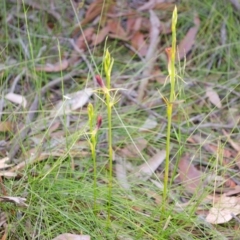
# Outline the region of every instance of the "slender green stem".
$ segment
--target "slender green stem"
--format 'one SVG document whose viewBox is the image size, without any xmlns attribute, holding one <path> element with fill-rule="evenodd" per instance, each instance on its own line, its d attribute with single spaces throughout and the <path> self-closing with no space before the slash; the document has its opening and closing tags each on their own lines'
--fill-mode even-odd
<svg viewBox="0 0 240 240">
<path fill-rule="evenodd" d="M 166 143 L 166 155 L 165 170 L 164 181 L 163 198 L 163 204 L 162 206 L 164 210 L 166 202 L 167 201 L 168 191 L 168 182 L 169 174 L 170 156 L 170 152 L 171 132 L 172 114 L 172 103 L 167 103 L 167 115 L 168 121 L 167 126 Z"/>
<path fill-rule="evenodd" d="M 110 89 L 111 91 L 111 72 L 114 60 L 112 59 L 108 50 L 108 48 L 105 53 L 104 63 L 104 67 L 106 78 L 106 87 L 104 93 L 105 93 L 107 109 L 108 121 L 108 144 L 109 164 L 109 178 L 108 191 L 109 189 L 108 196 L 108 225 L 110 225 L 110 220 L 112 200 L 112 192 L 113 172 L 113 159 L 112 140 L 112 111 L 113 101 L 111 98 Z"/>
<path fill-rule="evenodd" d="M 110 211 L 112 200 L 112 189 L 113 171 L 113 158 L 112 141 L 112 105 L 110 97 L 110 94 L 107 94 L 106 97 L 107 108 L 108 120 L 108 139 L 109 163 L 109 186 L 108 203 L 108 219 L 110 222 L 110 215 L 111 211 Z"/>
<path fill-rule="evenodd" d="M 168 185 L 170 158 L 171 129 L 172 121 L 172 117 L 173 103 L 175 100 L 175 88 L 176 74 L 175 65 L 176 45 L 176 33 L 177 13 L 177 8 L 175 7 L 172 18 L 172 47 L 167 49 L 166 50 L 168 57 L 168 69 L 170 81 L 170 96 L 169 100 L 165 98 L 164 98 L 166 105 L 168 122 L 167 126 L 166 141 L 166 154 L 165 171 L 164 180 L 163 199 L 162 210 L 165 210 L 165 206 L 167 202 L 168 194 Z"/>
<path fill-rule="evenodd" d="M 97 210 L 97 173 L 96 156 L 96 140 L 95 135 L 92 135 L 92 145 L 91 147 L 92 151 L 93 167 L 94 181 L 93 185 L 94 199 L 94 211 L 96 214 Z"/>
</svg>

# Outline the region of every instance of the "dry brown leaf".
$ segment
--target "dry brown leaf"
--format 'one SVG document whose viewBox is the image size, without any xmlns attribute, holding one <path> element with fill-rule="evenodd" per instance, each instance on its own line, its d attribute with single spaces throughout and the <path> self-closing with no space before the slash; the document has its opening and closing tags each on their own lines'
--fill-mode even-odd
<svg viewBox="0 0 240 240">
<path fill-rule="evenodd" d="M 42 66 L 36 67 L 36 71 L 52 72 L 58 72 L 63 71 L 67 69 L 69 65 L 69 63 L 67 59 L 63 59 L 63 60 L 57 63 L 53 64 L 47 64 L 44 66 Z"/>
<path fill-rule="evenodd" d="M 189 30 L 184 38 L 180 43 L 178 46 L 178 55 L 180 60 L 184 58 L 192 48 L 195 42 L 195 40 L 200 24 L 200 19 L 197 17 L 195 17 L 194 20 L 195 26 L 189 29 Z"/>
<path fill-rule="evenodd" d="M 94 19 L 98 16 L 100 16 L 103 6 L 104 6 L 103 1 L 104 0 L 96 0 L 92 2 L 88 8 L 88 9 L 85 15 L 85 18 L 82 20 L 80 25 L 82 26 L 88 23 Z"/>
<path fill-rule="evenodd" d="M 98 32 L 99 33 L 93 35 L 92 40 L 93 45 L 95 46 L 103 42 L 108 34 L 109 32 L 109 27 L 108 25 L 104 27 Z"/>
<path fill-rule="evenodd" d="M 145 56 L 147 52 L 148 48 L 147 44 L 145 40 L 144 34 L 139 31 L 137 32 L 132 36 L 131 41 L 131 46 L 138 51 L 141 56 Z"/>
<path fill-rule="evenodd" d="M 27 105 L 27 101 L 25 97 L 21 95 L 13 93 L 9 93 L 5 95 L 5 98 L 10 101 L 19 105 L 23 106 L 25 109 Z"/>
<path fill-rule="evenodd" d="M 131 33 L 139 31 L 141 30 L 142 18 L 143 17 L 129 17 L 127 20 L 126 26 L 126 30 L 128 34 L 133 34 Z"/>
<path fill-rule="evenodd" d="M 166 151 L 164 150 L 160 150 L 162 151 L 157 151 L 157 153 L 153 156 L 146 162 L 139 166 L 137 171 L 136 174 L 138 177 L 144 180 L 145 180 L 149 179 L 152 175 L 157 169 L 165 159 L 166 157 Z"/>
<path fill-rule="evenodd" d="M 117 20 L 108 20 L 107 24 L 109 29 L 109 32 L 114 33 L 112 34 L 116 34 L 114 35 L 119 37 L 117 38 L 126 38 L 127 36 L 126 32 L 125 31 L 122 27 L 119 20 L 115 21 Z"/>
<path fill-rule="evenodd" d="M 146 148 L 148 142 L 145 139 L 141 138 L 143 139 L 139 139 L 134 142 L 136 144 L 129 144 L 125 147 L 121 149 L 117 149 L 116 151 L 118 155 L 127 158 L 134 158 L 139 156 L 139 152 L 140 152 L 145 148 Z"/>
<path fill-rule="evenodd" d="M 63 233 L 65 234 L 62 234 L 58 236 L 51 240 L 89 240 L 91 239 L 89 235 L 80 235 L 67 233 Z"/>
<path fill-rule="evenodd" d="M 0 201 L 3 202 L 10 202 L 14 203 L 19 206 L 25 207 L 29 206 L 25 203 L 26 199 L 27 198 L 16 197 L 4 196 L 0 196 Z"/>
<path fill-rule="evenodd" d="M 94 28 L 92 27 L 85 29 L 80 36 L 76 39 L 75 43 L 79 50 L 80 49 L 85 50 L 87 47 L 87 45 L 90 45 L 92 41 L 94 32 Z"/>
<path fill-rule="evenodd" d="M 116 2 L 112 1 L 107 4 L 102 0 L 95 0 L 89 6 L 84 19 L 82 20 L 80 25 L 82 26 L 85 25 L 90 22 L 96 18 L 101 16 L 100 21 L 100 25 L 103 26 L 104 24 L 108 13 L 112 13 Z"/>
<path fill-rule="evenodd" d="M 0 132 L 6 132 L 13 131 L 14 125 L 12 122 L 6 121 L 4 122 L 0 122 Z"/>
<path fill-rule="evenodd" d="M 206 97 L 208 97 L 209 101 L 215 106 L 220 109 L 221 107 L 222 109 L 222 104 L 220 98 L 218 94 L 215 90 L 212 89 L 212 87 L 207 87 L 206 90 Z"/>
<path fill-rule="evenodd" d="M 223 194 L 216 204 L 211 208 L 207 217 L 206 216 L 206 221 L 212 224 L 220 224 L 225 223 L 229 221 L 233 218 L 232 215 L 232 214 L 236 215 L 240 214 L 240 198 L 238 197 L 228 197 L 224 194 Z"/>
<path fill-rule="evenodd" d="M 195 168 L 195 167 L 190 160 L 190 159 L 189 155 L 185 155 L 180 159 L 178 167 L 179 171 L 179 176 L 182 185 L 186 191 L 190 193 L 194 193 L 198 192 L 198 193 L 203 190 L 203 181 L 202 183 L 203 176 L 202 172 L 201 172 Z"/>
<path fill-rule="evenodd" d="M 69 94 L 65 96 L 65 100 L 59 102 L 55 107 L 52 113 L 51 112 L 51 116 L 59 116 L 65 114 L 69 114 L 79 108 L 83 107 L 89 100 L 93 93 L 93 89 L 91 88 L 86 88 L 86 89 L 76 92 Z"/>
</svg>

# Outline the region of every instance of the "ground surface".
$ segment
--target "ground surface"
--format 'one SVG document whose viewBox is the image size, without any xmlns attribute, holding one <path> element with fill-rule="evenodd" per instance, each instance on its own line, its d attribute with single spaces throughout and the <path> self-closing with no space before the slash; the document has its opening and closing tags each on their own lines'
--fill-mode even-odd
<svg viewBox="0 0 240 240">
<path fill-rule="evenodd" d="M 240 189 L 240 154 L 239 111 L 240 107 L 239 78 L 239 30 L 240 8 L 236 1 L 163 1 L 71 1 L 1 0 L 0 5 L 0 85 L 1 89 L 0 112 L 0 135 L 1 231 L 2 239 L 53 239 L 64 232 L 74 234 L 80 238 L 64 235 L 56 239 L 163 239 L 239 239 Z M 172 120 L 168 198 L 165 208 L 162 200 L 166 152 L 166 136 L 167 128 L 166 101 L 171 93 L 168 75 L 168 61 L 165 49 L 171 46 L 171 20 L 175 3 L 178 10 L 177 37 L 178 52 L 176 61 L 177 79 Z M 106 86 L 104 55 L 108 49 L 114 61 L 111 77 L 112 131 L 113 167 L 109 161 L 109 120 L 104 92 L 97 82 L 96 76 L 100 76 Z M 94 108 L 89 121 L 89 102 Z M 96 129 L 96 138 L 91 137 Z M 113 170 L 113 179 L 109 174 Z"/>
</svg>

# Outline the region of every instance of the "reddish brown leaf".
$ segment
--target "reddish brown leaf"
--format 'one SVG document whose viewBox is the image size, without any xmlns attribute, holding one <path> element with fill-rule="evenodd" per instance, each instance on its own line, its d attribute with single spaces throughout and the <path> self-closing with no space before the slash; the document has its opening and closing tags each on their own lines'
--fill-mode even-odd
<svg viewBox="0 0 240 240">
<path fill-rule="evenodd" d="M 178 52 L 180 61 L 182 59 L 183 59 L 192 48 L 195 42 L 195 39 L 200 25 L 200 21 L 198 17 L 195 17 L 194 21 L 195 25 L 194 27 L 190 28 L 186 35 L 180 43 L 178 47 Z"/>
<path fill-rule="evenodd" d="M 143 33 L 139 32 L 137 32 L 132 36 L 131 40 L 131 44 L 134 48 L 135 49 L 138 51 L 141 56 L 145 56 L 147 52 L 148 47 L 144 37 Z"/>
<path fill-rule="evenodd" d="M 109 30 L 109 31 L 117 36 L 119 37 L 117 38 L 126 38 L 127 35 L 125 31 L 122 27 L 119 20 L 115 21 L 117 20 L 109 20 L 107 23 Z"/>
<path fill-rule="evenodd" d="M 190 160 L 190 159 L 189 155 L 184 155 L 179 162 L 178 169 L 179 167 L 179 177 L 181 181 L 182 185 L 186 190 L 187 192 L 194 193 L 201 191 L 203 188 L 203 184 L 202 180 L 203 176 L 202 172 L 201 172 L 195 168 L 195 167 Z"/>
<path fill-rule="evenodd" d="M 104 6 L 103 1 L 104 0 L 96 0 L 92 2 L 90 6 L 89 6 L 84 19 L 83 20 L 82 22 L 81 20 L 81 26 L 82 26 L 88 23 L 94 19 L 98 16 L 100 16 L 103 6 Z"/>
<path fill-rule="evenodd" d="M 114 1 L 110 1 L 108 2 L 101 0 L 96 0 L 92 2 L 87 11 L 85 17 L 81 22 L 81 26 L 85 25 L 95 19 L 96 17 L 101 16 L 100 23 L 100 25 L 104 25 L 107 15 L 107 14 L 112 12 L 114 8 L 115 4 Z"/>
<path fill-rule="evenodd" d="M 85 50 L 88 43 L 89 45 L 91 44 L 94 32 L 94 28 L 92 27 L 89 28 L 85 29 L 83 32 L 76 41 L 75 43 L 78 48 L 81 49 Z"/>
<path fill-rule="evenodd" d="M 136 32 L 137 31 L 141 30 L 142 17 L 129 17 L 127 20 L 126 26 L 127 32 L 128 33 Z"/>
<path fill-rule="evenodd" d="M 109 27 L 108 25 L 104 27 L 98 32 L 99 33 L 93 35 L 92 40 L 93 45 L 95 46 L 103 42 L 108 34 L 109 32 Z"/>
</svg>

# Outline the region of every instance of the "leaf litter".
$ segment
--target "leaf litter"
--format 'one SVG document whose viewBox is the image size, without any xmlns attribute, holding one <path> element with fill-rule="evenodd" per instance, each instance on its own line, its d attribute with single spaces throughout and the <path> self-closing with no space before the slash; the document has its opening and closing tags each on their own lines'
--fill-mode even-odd
<svg viewBox="0 0 240 240">
<path fill-rule="evenodd" d="M 128 144 L 124 147 L 114 146 L 117 155 L 115 169 L 116 177 L 122 187 L 128 191 L 132 189 L 128 178 L 133 176 L 144 182 L 151 183 L 158 189 L 162 189 L 162 184 L 165 155 L 164 144 L 164 137 L 160 138 L 161 144 L 152 151 L 151 142 L 154 138 L 149 141 L 149 134 L 159 134 L 163 137 L 166 129 L 165 113 L 161 112 L 162 102 L 157 102 L 155 106 L 150 105 L 156 95 L 156 89 L 153 84 L 157 82 L 161 85 L 166 85 L 164 69 L 158 61 L 163 59 L 164 40 L 171 31 L 169 19 L 165 13 L 174 7 L 173 2 L 157 1 L 150 1 L 144 4 L 133 2 L 130 9 L 118 8 L 118 4 L 112 4 L 103 9 L 103 0 L 97 0 L 90 3 L 86 8 L 78 9 L 83 16 L 70 34 L 70 38 L 81 51 L 76 51 L 59 38 L 59 45 L 70 52 L 62 60 L 34 67 L 41 74 L 47 73 L 50 83 L 43 85 L 39 96 L 31 100 L 32 82 L 27 80 L 35 77 L 33 73 L 24 72 L 16 84 L 16 95 L 9 92 L 4 96 L 10 96 L 9 100 L 23 107 L 29 112 L 24 123 L 21 118 L 17 118 L 23 128 L 15 129 L 15 124 L 10 120 L 6 122 L 5 114 L 1 125 L 2 132 L 6 133 L 6 144 L 0 148 L 1 158 L 1 175 L 7 177 L 21 177 L 24 169 L 49 158 L 57 159 L 63 157 L 66 153 L 77 158 L 89 157 L 89 151 L 78 146 L 86 146 L 84 139 L 74 141 L 78 148 L 78 152 L 74 147 L 67 149 L 61 143 L 67 141 L 66 132 L 61 130 L 62 126 L 61 122 L 52 127 L 56 119 L 68 113 L 69 117 L 68 129 L 71 134 L 83 126 L 75 124 L 79 119 L 73 115 L 77 110 L 82 109 L 81 122 L 86 124 L 87 120 L 85 115 L 87 103 L 96 99 L 90 99 L 95 91 L 92 82 L 78 91 L 69 83 L 76 81 L 83 83 L 89 74 L 89 70 L 77 71 L 74 68 L 86 63 L 83 56 L 88 47 L 101 47 L 107 37 L 114 41 L 121 40 L 121 46 L 130 46 L 121 58 L 135 54 L 140 57 L 142 68 L 138 69 L 123 71 L 122 76 L 114 77 L 117 86 L 128 85 L 127 89 L 135 89 L 124 94 L 119 91 L 124 97 L 121 104 L 131 107 L 137 105 L 138 109 L 145 111 L 148 115 L 145 122 L 137 129 L 140 136 L 133 140 L 135 144 Z M 230 114 L 231 105 L 227 106 L 221 90 L 221 85 L 215 82 L 211 86 L 207 84 L 201 86 L 202 96 L 192 94 L 192 110 L 189 114 L 194 120 L 187 122 L 193 127 L 194 131 L 187 129 L 179 123 L 180 115 L 178 107 L 174 118 L 174 128 L 188 134 L 189 140 L 186 144 L 186 153 L 180 157 L 178 164 L 174 166 L 177 148 L 173 139 L 173 149 L 171 153 L 173 160 L 172 173 L 174 167 L 177 168 L 178 176 L 172 183 L 180 185 L 185 194 L 194 201 L 193 195 L 203 193 L 206 187 L 210 187 L 210 192 L 214 192 L 214 203 L 205 220 L 213 224 L 221 224 L 235 219 L 239 213 L 239 178 L 237 174 L 239 170 L 239 149 L 238 144 L 239 138 L 234 130 L 227 127 L 225 116 Z M 198 32 L 201 27 L 199 17 L 195 15 L 192 25 L 178 45 L 179 59 L 191 58 L 198 47 Z M 42 9 L 54 17 L 58 23 L 52 21 L 47 24 L 47 30 L 52 25 L 51 34 L 55 34 L 53 30 L 57 24 L 64 26 L 74 26 L 72 17 L 65 21 L 67 16 L 73 16 L 67 11 L 63 21 L 56 8 L 52 7 Z M 44 109 L 50 110 L 50 118 L 51 124 L 35 130 L 30 124 L 35 124 L 39 101 Z M 160 192 L 145 188 L 139 184 L 139 188 L 150 198 L 154 198 L 154 204 L 158 207 L 162 201 Z M 73 93 L 64 94 L 65 98 L 57 103 L 48 100 L 57 96 L 63 96 L 58 87 L 62 84 Z M 211 158 L 217 158 L 222 157 L 219 161 L 219 169 L 227 168 L 226 172 L 217 170 L 212 174 L 211 163 Z M 194 92 L 197 83 L 191 78 L 186 86 L 185 91 Z M 171 202 L 181 202 L 176 190 L 170 190 Z M 63 238 L 58 239 L 76 239 L 84 239 L 82 235 L 62 234 Z M 227 44 L 226 29 L 221 28 L 222 44 Z M 29 151 L 21 152 L 20 143 L 24 146 L 28 145 L 27 136 L 31 142 Z M 49 142 L 43 143 L 46 138 L 38 132 L 49 130 Z M 100 146 L 97 152 L 99 157 L 105 138 L 104 133 L 101 137 Z M 20 202 L 22 198 L 7 197 L 4 201 Z M 206 106 L 210 112 L 206 114 L 198 112 L 198 108 L 205 109 Z M 5 112 L 9 111 L 4 99 L 0 109 L 4 109 Z M 40 5 L 34 5 L 27 1 L 27 5 L 37 9 L 41 9 Z M 29 55 L 28 50 L 22 41 L 25 52 L 25 57 Z M 233 117 L 234 122 L 231 126 L 238 126 L 237 118 Z M 215 136 L 221 134 L 225 135 L 216 140 Z M 144 151 L 145 163 L 140 157 Z M 45 115 L 37 116 L 48 121 Z M 104 18 L 98 18 L 103 10 Z M 136 206 L 143 215 L 144 210 Z M 62 139 L 56 145 L 54 140 Z M 8 135 L 14 131 L 14 137 Z M 208 211 L 208 207 L 204 206 L 204 211 Z M 71 74 L 64 74 L 68 71 L 72 71 Z M 56 80 L 57 74 L 62 75 Z M 118 135 L 116 134 L 115 140 L 118 141 Z M 8 18 L 14 22 L 14 17 Z M 198 164 L 200 156 L 202 163 Z M 216 110 L 209 110 L 216 106 Z M 199 129 L 203 127 L 203 134 Z M 189 200 L 186 205 L 192 204 Z M 232 104 L 238 103 L 236 99 Z M 124 60 L 124 65 L 129 66 Z M 26 109 L 30 102 L 30 108 Z M 205 127 L 202 121 L 206 121 Z M 134 196 L 134 190 L 130 194 Z M 29 8 L 30 13 L 34 10 Z M 161 9 L 162 15 L 158 14 Z M 154 77 L 156 71 L 158 76 Z M 134 64 L 137 62 L 134 57 Z M 160 110 L 161 114 L 156 115 Z M 145 11 L 143 15 L 140 11 Z M 54 50 L 58 50 L 58 45 Z M 146 16 L 146 12 L 150 17 Z"/>
</svg>

